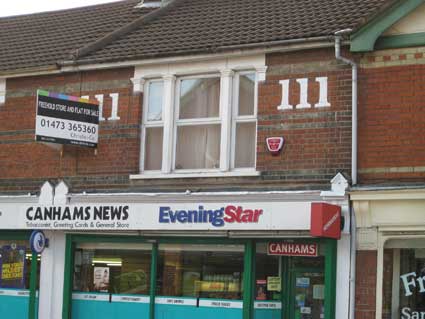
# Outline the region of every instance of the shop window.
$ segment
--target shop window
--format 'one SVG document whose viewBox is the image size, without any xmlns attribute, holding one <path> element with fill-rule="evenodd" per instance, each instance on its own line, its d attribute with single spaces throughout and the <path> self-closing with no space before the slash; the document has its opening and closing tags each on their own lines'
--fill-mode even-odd
<svg viewBox="0 0 425 319">
<path fill-rule="evenodd" d="M 73 290 L 80 292 L 103 292 L 113 294 L 132 294 L 149 295 L 150 283 L 151 245 L 133 244 L 104 244 L 100 245 L 92 244 L 81 244 L 76 247 L 74 254 L 74 271 Z"/>
<path fill-rule="evenodd" d="M 30 275 L 32 256 L 31 250 L 29 248 L 29 242 L 25 240 L 15 240 L 11 241 L 7 240 L 0 240 L 0 288 L 25 289 L 29 289 L 30 285 Z M 39 264 L 40 258 L 38 255 L 37 261 Z"/>
<path fill-rule="evenodd" d="M 400 240 L 389 240 L 384 251 L 383 288 L 382 295 L 383 302 L 382 307 L 383 318 L 400 319 L 420 319 L 425 318 L 425 240 L 421 239 L 412 239 Z"/>
<path fill-rule="evenodd" d="M 159 248 L 157 278 L 157 296 L 191 297 L 198 298 L 230 299 L 237 300 L 242 300 L 242 288 L 244 246 L 240 245 L 201 245 L 179 244 L 160 244 Z"/>
<path fill-rule="evenodd" d="M 259 301 L 270 300 L 281 301 L 281 272 L 282 262 L 280 256 L 271 256 L 267 254 L 267 243 L 258 243 L 256 250 L 256 259 L 255 268 L 256 272 L 255 281 L 256 287 L 255 292 L 255 300 Z M 274 283 L 273 287 L 266 285 L 271 282 Z"/>
<path fill-rule="evenodd" d="M 143 146 L 141 171 L 148 174 L 191 173 L 221 173 L 235 170 L 244 171 L 248 170 L 255 171 L 256 146 L 257 106 L 257 88 L 256 73 L 251 71 L 243 72 L 226 71 L 221 74 L 213 74 L 200 76 L 174 77 L 149 80 L 145 86 L 145 104 L 143 120 Z"/>
</svg>

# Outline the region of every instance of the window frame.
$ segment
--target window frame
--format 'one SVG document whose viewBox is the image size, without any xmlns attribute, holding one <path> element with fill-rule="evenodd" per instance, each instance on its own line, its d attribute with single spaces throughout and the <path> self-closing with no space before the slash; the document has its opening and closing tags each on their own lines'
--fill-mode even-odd
<svg viewBox="0 0 425 319">
<path fill-rule="evenodd" d="M 247 67 L 242 69 L 209 70 L 205 72 L 187 73 L 151 77 L 146 79 L 143 85 L 144 89 L 141 136 L 140 169 L 140 175 L 133 175 L 133 178 L 171 178 L 205 176 L 236 176 L 259 175 L 256 169 L 257 160 L 258 120 L 258 97 L 259 71 L 254 67 Z M 202 125 L 220 125 L 220 155 L 218 167 L 213 169 L 180 169 L 176 168 L 177 133 L 178 127 Z M 220 78 L 219 117 L 186 119 L 179 119 L 180 109 L 180 93 L 181 81 L 186 79 L 209 78 L 216 78 Z M 235 168 L 236 127 L 237 123 L 255 123 L 255 132 L 254 165 L 250 167 Z M 163 149 L 161 161 L 161 170 L 145 170 L 146 158 L 146 128 L 163 127 Z M 254 96 L 254 114 L 238 116 L 239 100 L 239 76 L 253 73 L 255 77 Z M 149 106 L 149 84 L 157 81 L 162 81 L 164 93 L 162 104 L 162 121 L 147 121 Z M 227 142 L 227 154 L 222 154 L 223 149 L 222 145 L 225 138 Z M 167 105 L 166 94 L 171 94 L 171 105 Z M 167 77 L 173 77 L 167 93 Z M 172 154 L 167 158 L 164 152 L 167 147 Z M 166 115 L 168 111 L 171 121 L 167 124 Z M 168 129 L 171 133 L 169 137 L 166 136 Z M 223 132 L 229 132 L 227 136 L 223 136 Z M 164 145 L 167 141 L 173 145 Z M 167 106 L 172 110 L 166 110 Z M 223 129 L 223 125 L 229 126 Z"/>
</svg>

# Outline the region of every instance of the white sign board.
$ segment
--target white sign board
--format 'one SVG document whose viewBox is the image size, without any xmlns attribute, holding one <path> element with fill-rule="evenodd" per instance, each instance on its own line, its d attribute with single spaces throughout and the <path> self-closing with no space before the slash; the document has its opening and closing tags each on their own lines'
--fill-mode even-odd
<svg viewBox="0 0 425 319">
<path fill-rule="evenodd" d="M 0 229 L 56 229 L 79 230 L 310 230 L 310 202 L 261 202 L 209 203 L 178 203 L 174 204 L 164 203 L 129 204 L 121 203 L 108 204 L 95 203 L 88 205 L 47 206 L 23 204 L 0 204 Z"/>
</svg>

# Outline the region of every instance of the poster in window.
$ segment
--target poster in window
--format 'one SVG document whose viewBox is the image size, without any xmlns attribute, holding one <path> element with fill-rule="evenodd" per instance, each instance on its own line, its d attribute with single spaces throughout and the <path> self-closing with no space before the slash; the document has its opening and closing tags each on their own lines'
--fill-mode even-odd
<svg viewBox="0 0 425 319">
<path fill-rule="evenodd" d="M 0 248 L 0 287 L 5 288 L 12 288 L 25 289 L 25 253 L 26 249 L 25 246 L 19 246 L 12 244 L 13 245 L 4 246 Z"/>
<path fill-rule="evenodd" d="M 94 289 L 95 291 L 104 292 L 108 292 L 109 286 L 109 281 L 110 271 L 109 267 L 94 267 Z"/>
<path fill-rule="evenodd" d="M 267 286 L 267 280 L 256 280 L 256 300 L 266 300 L 267 298 L 267 292 L 266 294 Z"/>
<path fill-rule="evenodd" d="M 277 277 L 269 276 L 267 278 L 267 290 L 270 291 L 276 291 L 280 292 L 281 290 L 281 277 Z"/>
</svg>

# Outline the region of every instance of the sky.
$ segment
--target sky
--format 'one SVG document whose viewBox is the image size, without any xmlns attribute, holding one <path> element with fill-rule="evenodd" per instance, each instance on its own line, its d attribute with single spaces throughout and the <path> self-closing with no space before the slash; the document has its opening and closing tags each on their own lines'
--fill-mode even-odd
<svg viewBox="0 0 425 319">
<path fill-rule="evenodd" d="M 58 10 L 69 8 L 72 8 L 97 4 L 101 3 L 114 2 L 119 0 L 10 0 L 0 0 L 0 17 L 25 14 L 39 12 Z"/>
</svg>

